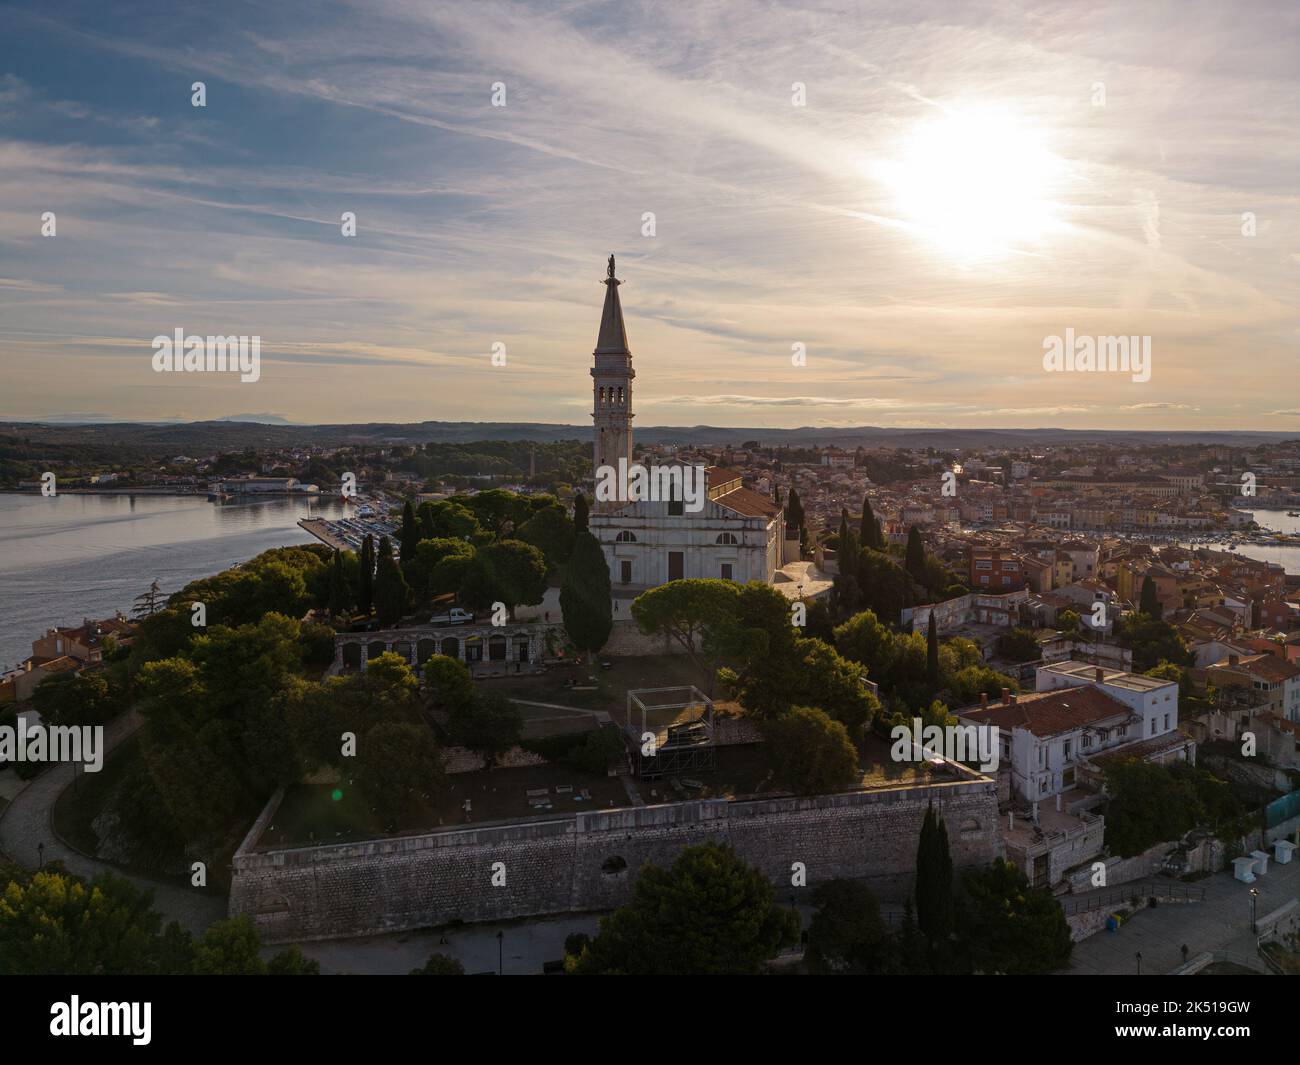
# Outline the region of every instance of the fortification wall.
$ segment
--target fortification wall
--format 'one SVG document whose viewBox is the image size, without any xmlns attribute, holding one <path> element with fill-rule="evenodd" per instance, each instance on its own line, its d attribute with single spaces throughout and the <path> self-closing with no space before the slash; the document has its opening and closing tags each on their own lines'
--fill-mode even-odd
<svg viewBox="0 0 1300 1065">
<path fill-rule="evenodd" d="M 781 899 L 791 893 L 791 864 L 803 862 L 809 887 L 836 877 L 866 878 L 886 898 L 900 898 L 911 879 L 920 827 L 928 800 L 946 820 L 955 867 L 989 863 L 999 852 L 995 783 L 989 779 L 826 796 L 745 801 L 708 800 L 608 811 L 591 811 L 560 818 L 328 846 L 256 851 L 257 826 L 235 855 L 229 913 L 250 915 L 268 943 L 370 934 L 446 924 L 609 909 L 627 902 L 639 868 L 648 862 L 669 866 L 683 847 L 710 839 L 732 844 L 739 856 L 771 877 Z M 263 825 L 274 812 L 273 804 L 258 821 Z"/>
</svg>

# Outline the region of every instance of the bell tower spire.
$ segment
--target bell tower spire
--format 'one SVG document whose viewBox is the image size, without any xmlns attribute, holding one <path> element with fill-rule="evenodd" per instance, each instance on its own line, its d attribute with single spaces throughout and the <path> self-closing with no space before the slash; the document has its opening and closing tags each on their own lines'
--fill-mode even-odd
<svg viewBox="0 0 1300 1065">
<path fill-rule="evenodd" d="M 612 253 L 607 262 L 606 292 L 591 375 L 593 380 L 594 462 L 596 470 L 605 465 L 617 471 L 620 458 L 624 458 L 629 467 L 632 463 L 632 380 L 634 376 L 618 290 L 622 283 L 615 275 L 615 259 Z M 616 510 L 619 504 L 596 502 L 594 510 Z"/>
</svg>

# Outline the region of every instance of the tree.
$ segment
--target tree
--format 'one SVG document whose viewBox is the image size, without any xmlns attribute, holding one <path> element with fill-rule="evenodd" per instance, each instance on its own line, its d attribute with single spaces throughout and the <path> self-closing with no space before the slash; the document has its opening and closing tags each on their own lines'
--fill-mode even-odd
<svg viewBox="0 0 1300 1065">
<path fill-rule="evenodd" d="M 632 901 L 600 920 L 600 931 L 574 967 L 579 974 L 680 975 L 738 975 L 759 973 L 764 961 L 775 956 L 782 947 L 798 942 L 799 918 L 795 911 L 775 903 L 771 883 L 760 871 L 745 864 L 729 846 L 711 842 L 683 849 L 669 870 L 652 864 L 643 866 L 634 888 Z"/>
<path fill-rule="evenodd" d="M 237 917 L 217 922 L 207 928 L 194 949 L 193 973 L 197 975 L 266 975 L 267 965 L 260 957 L 260 936 L 247 915 L 242 914 Z"/>
<path fill-rule="evenodd" d="M 471 676 L 465 664 L 457 659 L 436 653 L 425 662 L 423 669 L 424 682 L 441 708 L 451 713 L 467 708 L 473 701 L 475 693 Z"/>
<path fill-rule="evenodd" d="M 869 550 L 861 550 L 857 572 L 861 608 L 873 611 L 878 617 L 896 625 L 903 609 L 914 604 L 915 598 L 912 582 L 908 574 L 893 558 L 881 552 Z"/>
<path fill-rule="evenodd" d="M 1080 630 L 1080 616 L 1078 612 L 1070 609 L 1066 609 L 1057 612 L 1055 622 L 1058 629 L 1067 633 L 1077 636 Z"/>
<path fill-rule="evenodd" d="M 518 540 L 506 539 L 480 548 L 467 570 L 460 594 L 461 601 L 475 610 L 491 607 L 494 602 L 503 602 L 512 616 L 517 605 L 534 605 L 540 603 L 545 596 L 547 567 L 544 556 L 536 547 Z"/>
<path fill-rule="evenodd" d="M 801 552 L 805 549 L 808 536 L 804 509 L 796 489 L 792 486 L 790 490 L 785 509 L 785 524 L 788 536 L 790 530 L 797 531 L 800 544 Z"/>
<path fill-rule="evenodd" d="M 562 506 L 557 503 L 536 511 L 518 527 L 515 534 L 518 540 L 532 545 L 542 552 L 550 571 L 556 571 L 568 561 L 574 549 L 575 535 L 574 525 Z"/>
<path fill-rule="evenodd" d="M 877 551 L 883 551 L 885 546 L 882 532 L 879 522 L 874 516 L 869 497 L 864 495 L 859 532 L 859 542 L 862 547 Z"/>
<path fill-rule="evenodd" d="M 927 637 L 927 659 L 926 678 L 928 683 L 934 688 L 938 687 L 940 679 L 939 654 L 939 647 L 936 618 L 933 610 L 929 613 Z"/>
<path fill-rule="evenodd" d="M 374 589 L 375 606 L 380 624 L 386 627 L 397 623 L 405 613 L 410 596 L 410 590 L 402 571 L 394 559 L 390 539 L 386 536 L 380 538 Z"/>
<path fill-rule="evenodd" d="M 1178 629 L 1168 622 L 1139 613 L 1122 615 L 1117 627 L 1116 638 L 1120 646 L 1130 648 L 1133 653 L 1133 668 L 1135 672 L 1143 672 L 1166 660 L 1177 665 L 1191 666 L 1194 658 L 1188 650 Z"/>
<path fill-rule="evenodd" d="M 161 920 L 151 907 L 152 895 L 116 874 L 102 874 L 89 884 L 59 871 L 35 872 L 26 884 L 10 879 L 0 896 L 0 975 L 114 975 L 155 972 L 155 943 Z"/>
<path fill-rule="evenodd" d="M 580 491 L 574 499 L 574 514 L 573 521 L 575 533 L 580 534 L 588 531 L 589 513 L 589 507 L 584 495 Z"/>
<path fill-rule="evenodd" d="M 333 618 L 345 614 L 352 604 L 353 599 L 351 591 L 346 578 L 343 559 L 341 551 L 335 550 L 331 563 L 327 610 Z"/>
<path fill-rule="evenodd" d="M 642 633 L 669 636 L 682 647 L 703 676 L 707 691 L 712 692 L 716 667 L 716 650 L 705 643 L 709 630 L 733 622 L 738 608 L 739 590 L 734 582 L 708 579 L 686 579 L 668 582 L 643 593 L 632 602 L 632 614 Z"/>
<path fill-rule="evenodd" d="M 93 672 L 84 671 L 80 673 L 65 672 L 48 676 L 34 689 L 32 703 L 44 724 L 63 726 L 88 726 L 103 725 L 125 708 L 122 694 L 103 671 Z"/>
<path fill-rule="evenodd" d="M 427 728 L 418 724 L 391 722 L 382 722 L 367 730 L 358 745 L 353 779 L 374 805 L 385 824 L 395 823 L 414 799 L 441 791 L 445 780 L 441 757 Z"/>
<path fill-rule="evenodd" d="M 930 945 L 933 953 L 937 953 L 941 944 L 945 944 L 954 929 L 953 888 L 953 872 L 946 827 L 942 818 L 935 814 L 932 804 L 928 804 L 920 835 L 916 861 L 916 884 L 915 891 L 918 926 Z"/>
<path fill-rule="evenodd" d="M 307 957 L 299 947 L 295 945 L 276 953 L 267 964 L 267 975 L 320 975 L 320 964 L 315 960 Z"/>
<path fill-rule="evenodd" d="M 996 642 L 996 652 L 999 657 L 1014 662 L 1025 662 L 1036 661 L 1042 657 L 1042 650 L 1032 631 L 1023 627 L 1017 627 L 1000 635 Z"/>
<path fill-rule="evenodd" d="M 405 575 L 417 600 L 422 603 L 436 595 L 457 591 L 460 587 L 465 568 L 475 555 L 475 547 L 461 540 L 448 538 L 420 539 L 414 550 L 414 555 L 404 567 Z M 452 563 L 444 567 L 445 562 Z"/>
<path fill-rule="evenodd" d="M 566 632 L 578 651 L 597 654 L 608 640 L 612 627 L 612 595 L 608 565 L 599 541 L 589 532 L 576 534 L 560 593 L 560 604 Z"/>
<path fill-rule="evenodd" d="M 420 539 L 454 539 L 466 542 L 472 541 L 483 531 L 475 514 L 460 502 L 451 500 L 428 502 L 421 505 L 419 512 L 421 528 Z"/>
<path fill-rule="evenodd" d="M 410 499 L 404 502 L 401 524 L 398 534 L 400 560 L 403 571 L 407 571 L 414 557 L 417 545 L 420 539 L 420 527 Z"/>
<path fill-rule="evenodd" d="M 448 733 L 453 742 L 483 755 L 491 766 L 495 758 L 517 744 L 522 736 L 523 716 L 518 706 L 509 698 L 497 692 L 480 693 L 469 704 L 458 707 L 451 712 L 448 723 Z"/>
<path fill-rule="evenodd" d="M 374 578 L 375 570 L 374 541 L 372 535 L 367 533 L 362 542 L 359 564 L 359 577 L 357 601 L 361 613 L 368 618 L 372 612 L 374 601 Z"/>
<path fill-rule="evenodd" d="M 433 953 L 427 960 L 424 966 L 411 970 L 409 975 L 464 975 L 463 965 L 457 960 L 441 953 Z"/>
<path fill-rule="evenodd" d="M 882 709 L 879 700 L 865 685 L 861 668 L 837 653 L 835 649 L 819 640 L 801 639 L 796 641 L 796 651 L 800 664 L 797 692 L 799 698 L 822 709 L 847 729 L 850 737 L 858 737 Z"/>
<path fill-rule="evenodd" d="M 911 526 L 908 532 L 904 568 L 908 574 L 919 583 L 926 584 L 926 557 L 924 543 L 918 526 Z"/>
<path fill-rule="evenodd" d="M 861 881 L 837 879 L 817 885 L 812 894 L 812 900 L 817 909 L 809 925 L 805 960 L 812 973 L 868 974 L 880 972 L 885 963 L 889 948 L 887 928 L 881 916 L 878 901 L 869 887 Z"/>
<path fill-rule="evenodd" d="M 155 579 L 146 591 L 135 599 L 132 611 L 133 619 L 138 620 L 149 617 L 163 609 L 167 598 L 162 594 L 159 582 Z"/>
<path fill-rule="evenodd" d="M 1152 577 L 1145 576 L 1141 585 L 1139 605 L 1139 612 L 1157 621 L 1162 619 L 1163 609 L 1159 599 L 1156 585 Z"/>
<path fill-rule="evenodd" d="M 776 782 L 799 794 L 822 794 L 841 790 L 861 779 L 858 754 L 843 724 L 816 708 L 797 707 L 787 714 L 762 724 L 766 748 Z"/>
<path fill-rule="evenodd" d="M 1017 975 L 1043 975 L 1059 970 L 1068 963 L 1072 948 L 1070 929 L 1057 900 L 1046 889 L 1031 887 L 1025 872 L 998 858 L 989 868 L 969 871 L 963 878 L 964 895 L 960 923 L 961 931 L 975 969 L 981 972 Z"/>
</svg>

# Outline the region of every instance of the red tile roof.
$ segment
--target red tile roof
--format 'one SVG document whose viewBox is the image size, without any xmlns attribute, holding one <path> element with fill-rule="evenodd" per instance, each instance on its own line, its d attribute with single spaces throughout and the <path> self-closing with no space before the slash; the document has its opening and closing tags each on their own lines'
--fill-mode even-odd
<svg viewBox="0 0 1300 1065">
<path fill-rule="evenodd" d="M 977 705 L 956 711 L 959 717 L 1009 730 L 1016 728 L 1025 729 L 1042 738 L 1112 718 L 1127 718 L 1134 715 L 1128 706 L 1097 688 L 1088 685 L 1044 692 L 1025 693 L 1016 697 L 1016 703 L 1007 705 L 1000 701 L 991 703 L 986 707 Z"/>
</svg>

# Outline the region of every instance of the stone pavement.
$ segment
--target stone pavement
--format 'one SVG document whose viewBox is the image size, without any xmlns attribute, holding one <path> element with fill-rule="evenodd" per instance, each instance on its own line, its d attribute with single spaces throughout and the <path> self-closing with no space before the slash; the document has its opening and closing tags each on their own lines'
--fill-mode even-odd
<svg viewBox="0 0 1300 1065">
<path fill-rule="evenodd" d="M 73 781 L 73 766 L 62 764 L 48 769 L 19 789 L 0 816 L 0 852 L 27 869 L 37 869 L 41 859 L 40 844 L 44 844 L 43 858 L 46 863 L 58 861 L 70 872 L 89 879 L 102 872 L 113 872 L 154 893 L 154 908 L 163 915 L 164 924 L 174 919 L 191 932 L 199 934 L 211 924 L 226 917 L 227 900 L 224 896 L 212 891 L 193 889 L 125 873 L 111 865 L 86 856 L 64 844 L 55 836 L 52 825 L 53 807 L 60 794 Z M 105 727 L 104 743 L 106 756 L 137 729 L 141 722 L 135 713 L 121 715 Z"/>
<path fill-rule="evenodd" d="M 543 962 L 562 959 L 565 937 L 577 931 L 594 936 L 598 929 L 598 914 L 580 914 L 517 922 L 473 924 L 446 930 L 447 943 L 441 945 L 439 932 L 415 932 L 301 943 L 302 952 L 320 962 L 323 973 L 406 975 L 412 969 L 423 966 L 431 953 L 442 953 L 461 961 L 467 974 L 498 973 L 498 930 L 504 934 L 500 945 L 504 975 L 541 975 Z M 284 946 L 265 948 L 262 953 L 268 958 Z"/>
<path fill-rule="evenodd" d="M 1258 889 L 1257 916 L 1262 918 L 1300 895 L 1300 861 L 1294 860 L 1285 866 L 1269 861 L 1268 872 L 1249 885 L 1235 880 L 1230 872 L 1221 872 L 1195 883 L 1206 890 L 1205 901 L 1193 903 L 1162 903 L 1155 909 L 1143 909 L 1113 933 L 1104 930 L 1075 945 L 1068 974 L 1135 974 L 1138 970 L 1137 952 L 1141 952 L 1141 972 L 1145 975 L 1170 973 L 1184 962 L 1180 946 L 1187 945 L 1189 959 L 1205 952 L 1220 951 L 1247 957 L 1256 956 L 1256 936 L 1251 930 L 1251 888 Z"/>
</svg>

